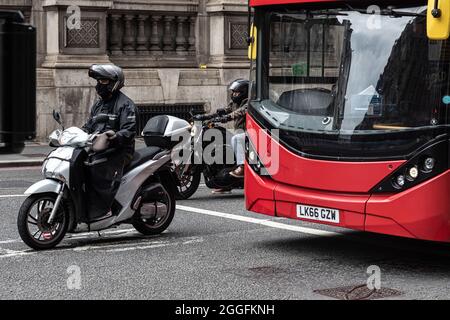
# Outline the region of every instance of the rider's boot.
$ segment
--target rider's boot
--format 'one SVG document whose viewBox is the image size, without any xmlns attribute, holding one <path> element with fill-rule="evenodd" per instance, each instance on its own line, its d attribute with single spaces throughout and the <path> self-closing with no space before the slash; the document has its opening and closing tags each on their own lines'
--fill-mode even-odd
<svg viewBox="0 0 450 320">
<path fill-rule="evenodd" d="M 231 189 L 223 188 L 225 189 L 215 189 L 211 192 L 214 194 L 231 194 Z"/>
<path fill-rule="evenodd" d="M 244 165 L 239 165 L 237 168 L 230 172 L 230 175 L 236 178 L 244 178 Z"/>
</svg>

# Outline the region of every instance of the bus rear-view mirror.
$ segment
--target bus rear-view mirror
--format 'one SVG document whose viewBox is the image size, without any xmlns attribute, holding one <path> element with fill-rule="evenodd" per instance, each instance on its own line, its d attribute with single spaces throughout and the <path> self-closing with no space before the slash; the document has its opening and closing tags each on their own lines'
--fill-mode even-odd
<svg viewBox="0 0 450 320">
<path fill-rule="evenodd" d="M 430 40 L 445 40 L 449 38 L 450 34 L 450 0 L 428 0 L 427 19 L 427 35 Z"/>
</svg>

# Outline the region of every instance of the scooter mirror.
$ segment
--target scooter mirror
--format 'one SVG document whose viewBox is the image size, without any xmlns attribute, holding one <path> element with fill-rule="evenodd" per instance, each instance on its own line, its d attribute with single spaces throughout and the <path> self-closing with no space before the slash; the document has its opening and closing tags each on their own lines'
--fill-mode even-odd
<svg viewBox="0 0 450 320">
<path fill-rule="evenodd" d="M 62 124 L 61 116 L 59 112 L 55 110 L 53 110 L 53 116 L 54 120 L 60 124 L 61 126 Z"/>
</svg>

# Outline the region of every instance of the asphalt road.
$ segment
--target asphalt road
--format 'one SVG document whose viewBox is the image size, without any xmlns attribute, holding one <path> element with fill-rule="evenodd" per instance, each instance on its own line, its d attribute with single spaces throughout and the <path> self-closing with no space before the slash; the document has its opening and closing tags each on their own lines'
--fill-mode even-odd
<svg viewBox="0 0 450 320">
<path fill-rule="evenodd" d="M 363 298 L 369 290 L 364 286 L 370 275 L 366 272 L 370 265 L 380 269 L 381 290 L 371 296 L 395 294 L 386 299 L 448 299 L 450 295 L 450 246 L 446 245 L 350 231 L 301 222 L 268 217 L 247 212 L 244 208 L 243 191 L 235 191 L 230 196 L 214 196 L 203 186 L 191 200 L 177 202 L 179 206 L 172 224 L 166 232 L 157 237 L 142 237 L 129 225 L 103 232 L 100 237 L 97 233 L 81 235 L 63 241 L 54 251 L 34 252 L 19 240 L 16 225 L 16 215 L 24 197 L 20 195 L 31 184 L 40 179 L 40 168 L 0 169 L 0 299 L 258 299 L 332 299 L 327 295 L 350 298 Z"/>
</svg>

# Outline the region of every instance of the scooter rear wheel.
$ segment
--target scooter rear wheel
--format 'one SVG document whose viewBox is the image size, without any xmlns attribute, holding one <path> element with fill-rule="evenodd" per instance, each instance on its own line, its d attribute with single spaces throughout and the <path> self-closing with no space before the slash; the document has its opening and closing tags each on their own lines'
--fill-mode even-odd
<svg viewBox="0 0 450 320">
<path fill-rule="evenodd" d="M 23 203 L 19 211 L 17 222 L 18 230 L 21 239 L 30 247 L 36 250 L 47 250 L 53 248 L 62 241 L 67 231 L 69 222 L 69 216 L 67 210 L 66 211 L 62 202 L 60 205 L 53 223 L 49 225 L 48 219 L 56 201 L 57 195 L 53 193 L 30 195 Z"/>
<path fill-rule="evenodd" d="M 164 191 L 164 198 L 157 201 L 164 204 L 167 206 L 167 213 L 162 217 L 158 219 L 144 219 L 140 216 L 140 212 L 136 212 L 135 216 L 133 217 L 132 224 L 135 229 L 139 232 L 144 235 L 156 235 L 162 233 L 169 226 L 173 219 L 175 212 L 176 207 L 175 194 L 166 188 Z"/>
</svg>

